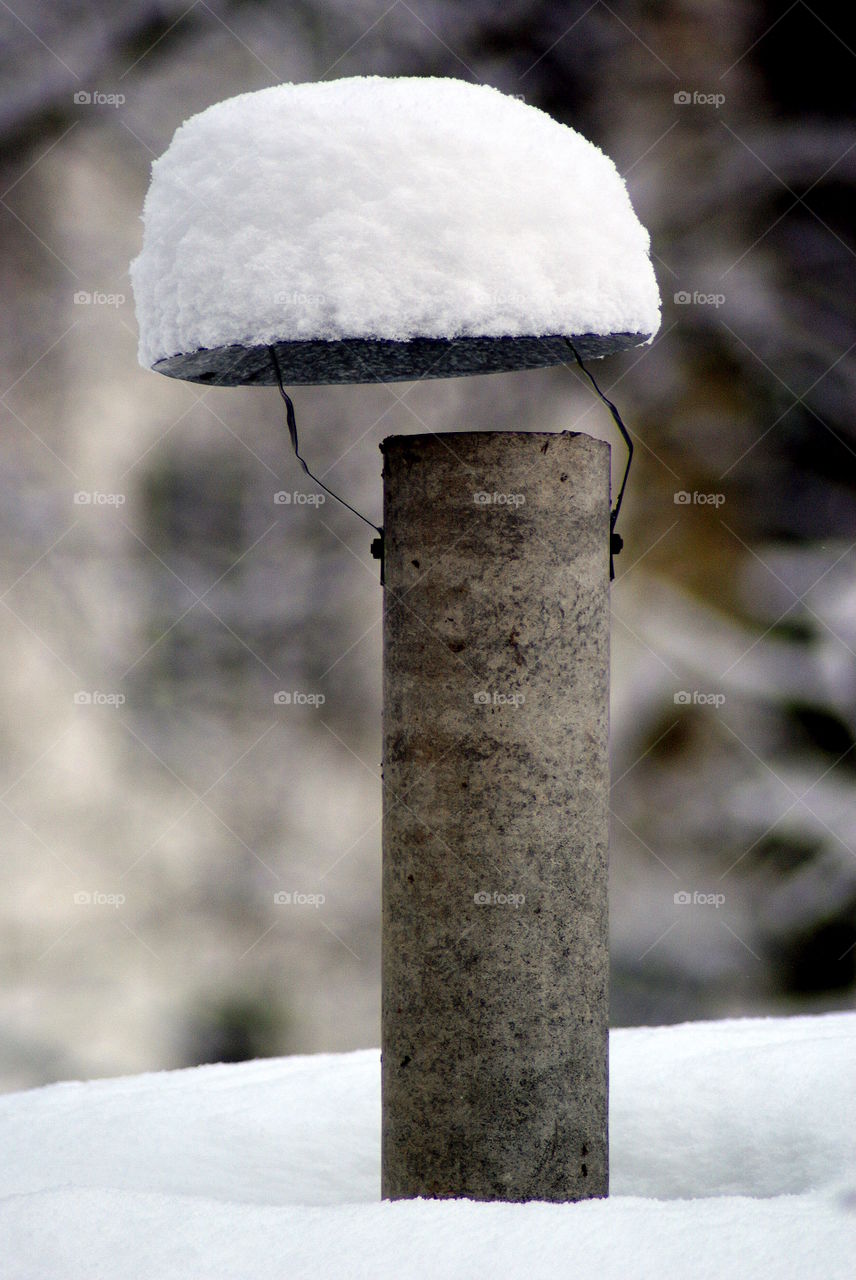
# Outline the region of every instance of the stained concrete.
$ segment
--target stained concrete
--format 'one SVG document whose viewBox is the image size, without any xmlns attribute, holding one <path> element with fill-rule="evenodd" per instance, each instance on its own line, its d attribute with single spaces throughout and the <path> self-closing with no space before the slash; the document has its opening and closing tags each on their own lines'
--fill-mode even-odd
<svg viewBox="0 0 856 1280">
<path fill-rule="evenodd" d="M 384 442 L 385 539 L 382 1088 L 382 1194 L 385 1198 L 462 1196 L 485 1200 L 574 1200 L 607 1194 L 608 921 L 609 445 L 579 433 L 474 433 L 391 437 Z"/>
</svg>

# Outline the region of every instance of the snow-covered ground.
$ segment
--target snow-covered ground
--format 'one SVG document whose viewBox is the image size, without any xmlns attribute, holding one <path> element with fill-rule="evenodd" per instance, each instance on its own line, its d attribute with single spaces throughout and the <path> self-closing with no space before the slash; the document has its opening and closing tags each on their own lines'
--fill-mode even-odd
<svg viewBox="0 0 856 1280">
<path fill-rule="evenodd" d="M 0 1272 L 6 1280 L 135 1280 L 299 1280 L 303 1277 L 370 1277 L 374 1280 L 582 1277 L 615 1280 L 745 1277 L 851 1277 L 856 1246 L 856 1013 L 785 1019 L 749 1019 L 611 1032 L 611 1197 L 577 1204 L 489 1204 L 466 1201 L 379 1201 L 380 1062 L 377 1050 L 265 1060 L 82 1083 L 65 1083 L 0 1097 Z"/>
</svg>

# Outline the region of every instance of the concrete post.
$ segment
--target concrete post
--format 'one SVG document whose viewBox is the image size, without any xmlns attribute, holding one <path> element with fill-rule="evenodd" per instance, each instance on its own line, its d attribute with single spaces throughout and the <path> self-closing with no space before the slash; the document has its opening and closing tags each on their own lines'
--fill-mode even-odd
<svg viewBox="0 0 856 1280">
<path fill-rule="evenodd" d="M 609 445 L 579 433 L 482 432 L 389 437 L 384 443 L 385 540 L 382 1047 L 382 1196 L 567 1201 L 607 1194 L 608 933 L 607 929 L 609 574 Z"/>
</svg>

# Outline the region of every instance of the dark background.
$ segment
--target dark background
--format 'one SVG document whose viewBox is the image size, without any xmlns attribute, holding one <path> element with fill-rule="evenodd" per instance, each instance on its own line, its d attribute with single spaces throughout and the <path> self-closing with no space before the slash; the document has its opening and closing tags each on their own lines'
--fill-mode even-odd
<svg viewBox="0 0 856 1280">
<path fill-rule="evenodd" d="M 0 838 L 0 1071 L 4 1087 L 229 1059 L 379 1043 L 380 594 L 364 528 L 345 511 L 272 503 L 278 489 L 313 491 L 290 456 L 276 392 L 207 390 L 175 384 L 139 369 L 128 262 L 138 252 L 149 169 L 183 119 L 222 98 L 275 83 L 367 74 L 447 75 L 495 85 L 578 129 L 614 158 L 651 239 L 664 316 L 655 344 L 596 366 L 604 390 L 618 402 L 637 444 L 613 593 L 612 1016 L 616 1025 L 850 1007 L 856 974 L 856 548 L 853 324 L 856 34 L 840 6 L 709 3 L 302 3 L 17 3 L 3 6 L 0 203 L 2 294 L 2 610 Z M 324 479 L 380 519 L 380 439 L 391 433 L 482 428 L 583 429 L 615 440 L 609 420 L 571 369 L 411 386 L 301 390 L 297 403 L 307 455 Z M 324 691 L 324 707 L 274 705 L 276 688 Z M 275 905 L 281 890 L 325 894 L 318 909 Z M 124 502 L 75 504 L 78 491 L 120 495 Z M 675 893 L 723 895 L 720 906 L 675 901 Z M 122 695 L 123 704 L 74 702 L 80 692 Z M 120 106 L 75 100 L 82 93 L 124 96 Z M 717 502 L 676 502 L 675 494 L 718 495 Z"/>
</svg>

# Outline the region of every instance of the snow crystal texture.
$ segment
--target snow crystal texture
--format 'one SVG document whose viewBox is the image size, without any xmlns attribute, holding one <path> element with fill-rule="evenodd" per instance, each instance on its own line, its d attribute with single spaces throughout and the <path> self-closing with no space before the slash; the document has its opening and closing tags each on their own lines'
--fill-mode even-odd
<svg viewBox="0 0 856 1280">
<path fill-rule="evenodd" d="M 403 1280 L 521 1280 L 724 1280 L 851 1279 L 856 1248 L 856 1013 L 785 1019 L 751 1019 L 610 1032 L 611 1196 L 574 1204 L 511 1204 L 453 1200 L 380 1202 L 380 1062 L 378 1050 L 259 1061 L 85 1083 L 66 1083 L 0 1097 L 0 1273 L 4 1280 L 144 1280 L 283 1280 Z"/>
<path fill-rule="evenodd" d="M 146 368 L 162 358 L 205 348 L 309 339 L 572 335 L 632 332 L 652 336 L 659 327 L 659 294 L 648 252 L 650 238 L 633 211 L 626 188 L 612 161 L 581 135 L 541 111 L 488 86 L 447 78 L 359 77 L 317 83 L 283 84 L 223 101 L 186 120 L 154 167 L 143 213 L 143 248 L 130 267 L 140 332 L 139 359 Z"/>
</svg>

